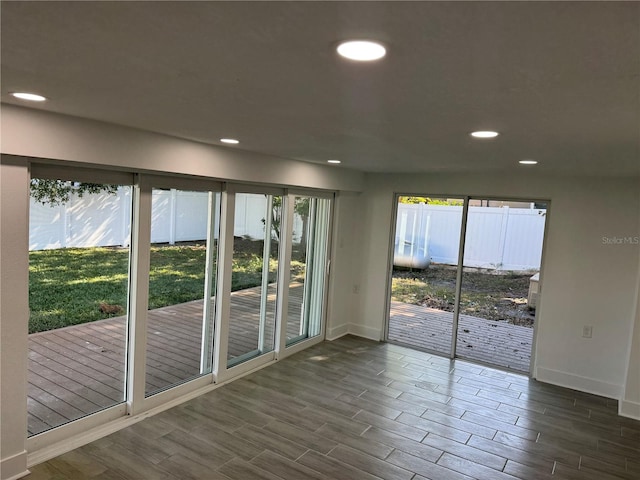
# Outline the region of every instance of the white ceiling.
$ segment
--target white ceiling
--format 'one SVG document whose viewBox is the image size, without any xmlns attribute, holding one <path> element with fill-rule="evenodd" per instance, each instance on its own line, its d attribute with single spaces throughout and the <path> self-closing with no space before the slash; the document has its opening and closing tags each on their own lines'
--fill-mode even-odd
<svg viewBox="0 0 640 480">
<path fill-rule="evenodd" d="M 7 95 L 13 91 L 36 91 L 51 99 L 36 108 L 120 124 L 215 144 L 223 137 L 240 138 L 239 148 L 312 162 L 341 158 L 344 167 L 373 172 L 498 171 L 531 168 L 550 173 L 640 175 L 640 3 L 634 2 L 29 2 L 1 2 L 2 102 L 27 105 Z M 371 38 L 387 43 L 388 57 L 373 64 L 359 64 L 336 57 L 335 42 L 349 38 Z M 496 140 L 475 141 L 467 133 L 480 129 L 494 129 L 502 133 Z M 537 167 L 519 167 L 516 161 L 531 158 L 541 162 Z"/>
</svg>

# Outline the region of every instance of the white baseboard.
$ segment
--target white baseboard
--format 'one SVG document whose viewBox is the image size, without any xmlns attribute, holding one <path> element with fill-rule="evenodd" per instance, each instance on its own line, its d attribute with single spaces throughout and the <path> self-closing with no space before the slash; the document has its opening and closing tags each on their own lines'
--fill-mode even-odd
<svg viewBox="0 0 640 480">
<path fill-rule="evenodd" d="M 619 404 L 619 415 L 630 418 L 640 420 L 640 402 L 636 402 L 624 400 L 621 400 Z"/>
<path fill-rule="evenodd" d="M 23 478 L 30 474 L 30 472 L 29 470 L 25 470 L 24 472 L 8 477 L 2 477 L 2 480 L 17 480 L 21 478 Z"/>
<path fill-rule="evenodd" d="M 550 369 L 537 367 L 536 372 L 536 380 L 584 392 L 619 400 L 622 392 L 622 386 L 590 378 Z"/>
<path fill-rule="evenodd" d="M 356 324 L 349 324 L 349 333 L 358 336 L 366 338 L 372 340 L 379 341 L 382 339 L 381 332 L 379 328 L 370 327 Z"/>
<path fill-rule="evenodd" d="M 0 462 L 0 476 L 1 480 L 15 480 L 24 477 L 30 473 L 27 467 L 27 453 L 26 450 L 22 452 L 3 459 Z"/>
<path fill-rule="evenodd" d="M 349 324 L 344 324 L 339 326 L 330 328 L 327 329 L 326 340 L 332 341 L 337 339 L 349 333 Z"/>
</svg>

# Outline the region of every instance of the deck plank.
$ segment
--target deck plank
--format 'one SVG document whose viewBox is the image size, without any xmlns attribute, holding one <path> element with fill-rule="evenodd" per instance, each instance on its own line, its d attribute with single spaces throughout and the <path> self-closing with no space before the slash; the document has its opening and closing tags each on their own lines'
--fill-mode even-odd
<svg viewBox="0 0 640 480">
<path fill-rule="evenodd" d="M 513 325 L 504 322 L 492 321 L 467 315 L 460 315 L 456 353 L 459 357 L 508 368 L 521 372 L 528 372 L 529 368 L 533 335 L 533 329 L 528 327 Z M 389 325 L 389 340 L 446 355 L 450 353 L 453 313 L 406 303 L 392 301 Z"/>
</svg>

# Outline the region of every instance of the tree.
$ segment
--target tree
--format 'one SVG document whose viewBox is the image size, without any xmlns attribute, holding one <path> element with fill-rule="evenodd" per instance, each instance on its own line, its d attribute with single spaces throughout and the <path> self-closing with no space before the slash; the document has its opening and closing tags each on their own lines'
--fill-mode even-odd
<svg viewBox="0 0 640 480">
<path fill-rule="evenodd" d="M 455 206 L 462 206 L 464 202 L 457 200 L 451 200 L 433 199 L 428 197 L 408 196 L 400 196 L 398 202 L 405 204 L 427 204 L 432 205 Z"/>
<path fill-rule="evenodd" d="M 44 205 L 56 206 L 68 203 L 72 194 L 82 197 L 86 194 L 97 194 L 103 192 L 110 194 L 117 194 L 118 185 L 79 182 L 58 180 L 46 179 L 32 179 L 30 186 L 30 195 L 37 201 Z"/>
<path fill-rule="evenodd" d="M 427 204 L 429 200 L 427 197 L 407 196 L 403 196 L 399 197 L 399 203 L 408 204 Z"/>
<path fill-rule="evenodd" d="M 301 236 L 301 245 L 306 248 L 307 234 L 307 227 L 309 218 L 310 204 L 310 197 L 296 197 L 294 207 L 294 212 L 300 216 L 303 224 Z M 272 203 L 272 229 L 275 233 L 276 239 L 280 240 L 280 230 L 282 218 L 282 196 L 274 196 Z M 262 223 L 266 224 L 265 219 L 262 219 Z"/>
<path fill-rule="evenodd" d="M 272 199 L 272 214 L 271 227 L 275 234 L 277 240 L 280 241 L 280 229 L 282 218 L 282 196 L 273 196 Z M 263 224 L 267 225 L 265 219 L 262 219 Z"/>
<path fill-rule="evenodd" d="M 298 214 L 301 218 L 302 222 L 302 230 L 300 244 L 302 250 L 306 252 L 307 234 L 311 199 L 308 197 L 296 197 L 294 208 L 294 212 Z"/>
</svg>

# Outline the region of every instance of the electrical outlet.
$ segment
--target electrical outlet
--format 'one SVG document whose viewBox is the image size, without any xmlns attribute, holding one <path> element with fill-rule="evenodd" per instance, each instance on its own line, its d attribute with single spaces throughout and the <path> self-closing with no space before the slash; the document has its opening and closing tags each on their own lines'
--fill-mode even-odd
<svg viewBox="0 0 640 480">
<path fill-rule="evenodd" d="M 354 294 L 359 294 L 360 290 L 360 286 L 358 284 L 354 284 L 352 290 Z"/>
<path fill-rule="evenodd" d="M 593 328 L 592 326 L 588 326 L 584 325 L 582 331 L 582 337 L 585 338 L 592 338 Z"/>
</svg>

